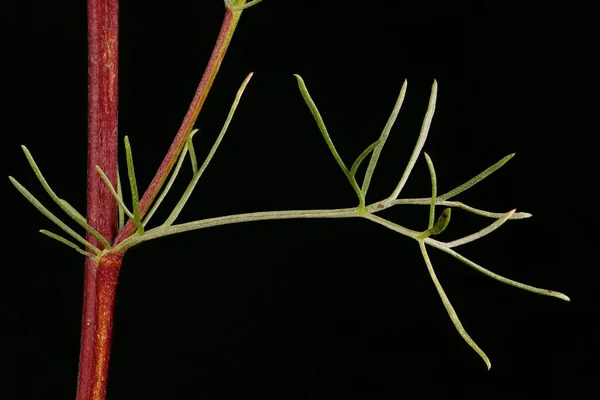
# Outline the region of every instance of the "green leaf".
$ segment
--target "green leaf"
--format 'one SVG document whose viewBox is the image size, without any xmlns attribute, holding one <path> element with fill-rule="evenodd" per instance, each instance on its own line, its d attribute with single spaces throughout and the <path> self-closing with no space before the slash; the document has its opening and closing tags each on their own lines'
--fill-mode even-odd
<svg viewBox="0 0 600 400">
<path fill-rule="evenodd" d="M 396 232 L 413 239 L 418 239 L 421 233 L 404 227 L 398 224 L 392 222 L 377 215 L 366 213 L 368 214 L 362 214 L 361 217 L 365 218 Z"/>
<path fill-rule="evenodd" d="M 334 158 L 346 176 L 348 176 L 349 172 L 348 168 L 347 168 L 336 149 L 326 127 L 322 117 L 308 90 L 304 81 L 299 75 L 295 74 L 301 94 L 311 113 L 322 135 L 325 140 L 328 147 Z"/>
<path fill-rule="evenodd" d="M 91 234 L 105 246 L 105 248 L 110 249 L 111 247 L 110 243 L 98 232 L 88 224 L 86 219 L 73 207 L 68 202 L 63 199 L 60 199 L 56 193 L 52 189 L 44 177 L 28 148 L 22 145 L 22 149 L 31 167 L 42 186 L 51 198 L 61 209 L 64 212 L 78 224 Z"/>
<path fill-rule="evenodd" d="M 426 249 L 424 242 L 420 240 L 419 244 L 423 258 L 425 262 L 432 280 L 444 305 L 449 316 L 460 335 L 471 348 L 476 351 L 486 364 L 488 371 L 491 367 L 491 363 L 488 357 L 468 334 L 464 328 L 458 316 L 444 290 L 436 275 Z"/>
<path fill-rule="evenodd" d="M 118 209 L 118 231 L 120 232 L 124 225 L 124 209 L 126 209 L 123 200 L 122 188 L 119 170 L 117 168 L 117 195 L 116 199 L 119 206 Z M 107 178 L 104 182 L 110 189 L 112 186 Z"/>
<path fill-rule="evenodd" d="M 378 146 L 379 142 L 378 140 L 370 145 L 357 157 L 352 166 L 349 173 L 351 176 L 355 176 L 356 173 L 358 169 L 366 157 Z M 364 196 L 364 191 L 363 194 Z"/>
<path fill-rule="evenodd" d="M 167 183 L 159 196 L 148 211 L 144 219 L 143 223 L 144 227 L 146 226 L 162 202 L 170 190 L 180 171 L 188 151 L 188 144 L 186 144 L 180 155 L 177 163 Z M 190 139 L 200 130 L 195 129 L 190 132 Z"/>
<path fill-rule="evenodd" d="M 424 239 L 430 236 L 437 235 L 443 232 L 449 224 L 451 216 L 451 209 L 446 207 L 434 225 L 419 235 L 419 239 Z"/>
<path fill-rule="evenodd" d="M 101 178 L 115 199 L 118 204 L 120 210 L 126 214 L 129 218 L 134 219 L 134 215 L 130 212 L 124 203 L 122 196 L 116 191 L 110 182 L 108 178 L 101 168 L 96 164 L 96 169 Z M 121 180 L 119 178 L 118 182 Z"/>
<path fill-rule="evenodd" d="M 410 159 L 400 180 L 397 186 L 388 199 L 396 200 L 407 181 L 427 138 L 431 124 L 435 111 L 437 96 L 438 85 L 435 79 L 432 88 L 431 95 L 420 133 Z"/>
<path fill-rule="evenodd" d="M 356 194 L 359 199 L 361 209 L 364 208 L 364 196 L 353 174 L 348 169 L 336 149 L 316 105 L 310 95 L 303 79 L 299 75 L 295 74 L 301 94 L 316 122 L 323 137 L 324 138 L 329 149 L 342 171 L 346 176 Z"/>
<path fill-rule="evenodd" d="M 424 153 L 430 174 L 432 189 L 431 201 L 430 206 L 430 213 L 429 218 L 428 229 L 431 230 L 434 225 L 435 213 L 435 208 L 437 197 L 437 181 L 435 169 L 432 161 L 428 154 Z M 448 215 L 448 221 L 449 219 L 449 213 Z"/>
<path fill-rule="evenodd" d="M 139 204 L 139 198 L 134 166 L 131 147 L 128 136 L 124 136 L 127 164 L 128 174 L 129 180 L 132 199 L 133 213 L 133 219 L 137 229 L 139 235 L 144 235 L 144 228 L 141 219 Z"/>
<path fill-rule="evenodd" d="M 438 197 L 440 201 L 447 200 L 465 191 L 481 181 L 503 166 L 505 164 L 516 154 L 512 153 L 502 159 L 479 174 L 473 178 L 452 190 Z"/>
<path fill-rule="evenodd" d="M 569 297 L 561 293 L 528 285 L 509 279 L 490 271 L 480 266 L 453 250 L 447 247 L 441 242 L 428 238 L 424 241 L 431 246 L 436 248 L 451 255 L 462 262 L 489 277 L 506 284 L 528 291 L 539 294 L 558 298 L 565 301 L 570 301 Z"/>
<path fill-rule="evenodd" d="M 163 224 L 163 226 L 170 226 L 180 214 L 183 208 L 189 199 L 196 185 L 215 154 L 232 120 L 245 89 L 254 73 L 250 73 L 243 82 L 237 93 L 226 120 L 219 135 L 215 141 L 210 151 L 202 165 L 192 179 L 181 198 L 167 219 Z"/>
<path fill-rule="evenodd" d="M 195 151 L 193 144 L 192 137 L 193 139 L 193 134 L 190 133 L 188 137 L 186 146 L 189 151 L 192 168 L 193 175 L 195 175 L 198 171 L 198 164 Z"/>
<path fill-rule="evenodd" d="M 448 206 L 462 209 L 471 213 L 485 217 L 497 219 L 503 217 L 505 213 L 490 212 L 472 207 L 463 203 L 455 201 L 440 201 L 438 195 L 437 205 L 444 206 Z M 391 206 L 402 205 L 430 205 L 430 198 L 414 198 L 412 199 L 399 199 L 391 202 Z M 520 219 L 524 219 L 532 217 L 532 214 L 524 212 L 514 212 L 509 219 L 513 220 Z"/>
<path fill-rule="evenodd" d="M 477 232 L 472 234 L 450 242 L 442 242 L 446 247 L 450 248 L 462 245 L 479 239 L 487 235 L 495 230 L 509 220 L 511 216 L 515 213 L 516 209 L 513 209 L 505 214 L 503 217 L 495 221 L 491 224 L 485 228 Z"/>
<path fill-rule="evenodd" d="M 390 116 L 382 132 L 378 141 L 376 142 L 378 145 L 375 149 L 369 163 L 362 185 L 362 194 L 366 197 L 374 171 L 383 148 L 391 130 L 396 120 L 403 103 L 406 93 L 407 85 L 407 81 L 405 80 L 402 86 L 397 100 Z"/>
<path fill-rule="evenodd" d="M 72 237 L 79 242 L 85 246 L 93 250 L 95 253 L 100 254 L 101 251 L 95 246 L 74 231 L 58 218 L 51 212 L 24 187 L 15 179 L 11 176 L 9 176 L 10 181 L 16 188 L 36 209 L 62 229 Z"/>
<path fill-rule="evenodd" d="M 39 232 L 59 242 L 64 244 L 82 254 L 89 257 L 93 258 L 97 257 L 95 255 L 82 249 L 74 243 L 63 237 L 46 230 L 40 230 Z"/>
<path fill-rule="evenodd" d="M 430 230 L 430 235 L 437 235 L 443 232 L 449 224 L 451 216 L 451 209 L 446 207 L 436 222 L 432 227 Z"/>
</svg>

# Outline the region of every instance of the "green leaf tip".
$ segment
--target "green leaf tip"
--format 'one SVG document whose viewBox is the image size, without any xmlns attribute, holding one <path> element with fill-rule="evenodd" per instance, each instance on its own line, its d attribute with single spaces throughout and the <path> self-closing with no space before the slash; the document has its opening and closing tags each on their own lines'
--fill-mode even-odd
<svg viewBox="0 0 600 400">
<path fill-rule="evenodd" d="M 134 166 L 131 145 L 128 136 L 125 136 L 124 139 L 126 155 L 128 174 L 130 186 L 132 203 L 133 213 L 134 218 L 133 219 L 137 229 L 138 234 L 142 235 L 144 234 L 144 230 L 141 218 L 139 203 L 139 199 L 137 183 Z"/>
<path fill-rule="evenodd" d="M 555 296 L 554 297 L 561 299 L 565 301 L 569 302 L 571 301 L 569 297 L 566 295 L 565 294 L 556 292 Z"/>
<path fill-rule="evenodd" d="M 361 189 L 364 197 L 366 197 L 374 171 L 378 162 L 381 153 L 388 137 L 394 125 L 405 98 L 407 87 L 407 80 L 405 79 L 400 90 L 397 100 L 377 142 L 378 144 L 374 149 L 364 177 Z"/>
<path fill-rule="evenodd" d="M 450 248 L 446 244 L 430 238 L 423 238 L 425 239 L 418 238 L 425 243 L 442 251 L 450 255 L 479 272 L 491 278 L 508 285 L 537 294 L 553 297 L 566 301 L 570 301 L 569 297 L 562 293 L 532 286 L 507 278 L 484 268 L 455 251 Z"/>
<path fill-rule="evenodd" d="M 437 235 L 443 232 L 449 224 L 451 216 L 451 208 L 446 208 L 442 213 L 436 222 L 430 230 L 430 235 Z"/>
<path fill-rule="evenodd" d="M 42 173 L 41 170 L 35 161 L 31 153 L 26 146 L 21 145 L 21 147 L 29 164 L 41 185 L 50 197 L 61 209 L 64 212 L 88 232 L 97 238 L 107 249 L 111 248 L 110 243 L 98 232 L 88 224 L 86 219 L 66 201 L 58 197 L 45 178 Z"/>
<path fill-rule="evenodd" d="M 396 187 L 388 199 L 396 200 L 401 192 L 408 179 L 419 156 L 427 138 L 435 111 L 437 99 L 438 89 L 437 81 L 435 79 L 432 85 L 431 92 L 426 112 L 423 121 L 420 133 L 410 158 L 406 166 L 401 178 Z"/>
<path fill-rule="evenodd" d="M 58 218 L 51 212 L 21 184 L 16 179 L 9 175 L 9 179 L 18 191 L 40 212 L 76 240 L 85 246 L 91 249 L 96 253 L 99 254 L 100 250 L 69 227 L 61 220 Z"/>
<path fill-rule="evenodd" d="M 330 136 L 323 119 L 305 84 L 304 80 L 297 74 L 292 74 L 296 77 L 299 89 L 303 98 L 313 117 L 332 155 L 349 182 L 359 199 L 360 207 L 364 207 L 364 196 L 353 174 L 347 167 L 338 152 Z M 359 158 L 362 156 L 363 158 L 367 155 L 364 151 Z M 371 150 L 375 152 L 375 147 Z"/>
<path fill-rule="evenodd" d="M 428 229 L 430 232 L 434 225 L 435 212 L 435 208 L 437 200 L 437 179 L 435 169 L 432 161 L 428 154 L 425 151 L 424 154 L 428 167 L 430 174 L 431 184 L 432 188 L 431 195 L 430 212 L 428 225 Z"/>
<path fill-rule="evenodd" d="M 427 251 L 425 243 L 423 240 L 419 240 L 419 246 L 424 260 L 431 278 L 443 304 L 454 326 L 459 334 L 468 345 L 480 356 L 487 366 L 489 371 L 491 367 L 491 363 L 488 357 L 485 353 L 468 334 L 462 324 L 456 312 L 436 275 Z"/>
<path fill-rule="evenodd" d="M 476 184 L 480 182 L 486 178 L 494 172 L 506 164 L 516 153 L 513 153 L 506 156 L 476 176 L 472 178 L 468 181 L 449 191 L 439 196 L 437 200 L 444 201 L 456 196 L 461 193 L 467 190 Z"/>
<path fill-rule="evenodd" d="M 233 118 L 239 104 L 242 96 L 254 73 L 250 72 L 245 78 L 237 92 L 232 105 L 220 132 L 203 163 L 196 172 L 184 192 L 179 201 L 174 208 L 169 216 L 162 225 L 163 227 L 172 225 L 181 212 L 183 208 L 189 199 L 193 190 L 214 156 L 220 144 L 224 137 Z M 183 151 L 182 155 L 186 155 Z M 162 202 L 162 194 L 160 199 Z M 170 181 L 168 185 L 172 183 Z"/>
<path fill-rule="evenodd" d="M 117 203 L 120 211 L 127 215 L 129 218 L 134 219 L 134 215 L 130 212 L 124 203 L 121 195 L 114 188 L 110 182 L 108 178 L 101 168 L 96 164 L 96 170 L 107 187 L 113 196 Z"/>
<path fill-rule="evenodd" d="M 475 241 L 491 233 L 500 227 L 514 215 L 516 208 L 508 212 L 502 217 L 498 219 L 483 229 L 479 231 L 456 240 L 451 242 L 447 242 L 443 243 L 446 247 L 450 248 L 458 246 Z"/>
<path fill-rule="evenodd" d="M 69 247 L 75 250 L 79 253 L 85 256 L 87 256 L 93 258 L 95 257 L 95 255 L 80 248 L 77 245 L 61 236 L 53 233 L 49 231 L 43 229 L 38 231 L 43 234 L 45 234 L 44 235 L 64 244 Z"/>
</svg>

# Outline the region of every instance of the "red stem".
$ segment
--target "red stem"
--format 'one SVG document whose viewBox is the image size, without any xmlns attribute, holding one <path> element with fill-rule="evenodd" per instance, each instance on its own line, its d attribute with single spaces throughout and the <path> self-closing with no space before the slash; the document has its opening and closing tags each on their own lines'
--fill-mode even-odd
<svg viewBox="0 0 600 400">
<path fill-rule="evenodd" d="M 117 178 L 118 116 L 118 34 L 119 0 L 88 0 L 88 92 L 88 189 L 87 193 L 88 209 L 88 223 L 110 242 L 119 243 L 134 232 L 135 226 L 130 219 L 117 237 L 117 206 L 110 192 L 96 171 L 96 165 L 100 166 L 115 187 Z M 81 346 L 77 394 L 77 400 L 105 400 L 117 281 L 124 253 L 106 253 L 98 262 L 90 257 L 86 258 Z M 164 160 L 140 202 L 140 212 L 144 215 L 163 185 L 178 157 L 205 101 L 221 64 L 242 12 L 233 13 L 227 9 L 215 47 L 185 118 Z M 98 248 L 103 247 L 91 234 L 87 239 Z"/>
<path fill-rule="evenodd" d="M 226 13 L 214 48 L 198 87 L 182 123 L 164 159 L 149 186 L 140 201 L 140 212 L 143 217 L 160 191 L 181 152 L 212 86 L 230 42 L 240 17 L 241 13 L 233 13 L 227 8 Z M 130 219 L 125 225 L 113 243 L 116 245 L 130 236 L 136 229 L 134 222 Z"/>
<path fill-rule="evenodd" d="M 123 253 L 119 254 L 110 254 L 102 258 L 98 266 L 96 278 L 97 278 L 96 303 L 96 316 L 97 320 L 95 340 L 94 353 L 96 364 L 94 369 L 92 391 L 92 399 L 97 400 L 101 400 L 105 399 L 107 383 L 114 314 L 114 307 L 117 283 L 119 273 L 122 263 Z"/>
<path fill-rule="evenodd" d="M 96 171 L 96 165 L 100 166 L 114 185 L 116 185 L 118 137 L 117 133 L 118 117 L 118 36 L 119 0 L 88 0 L 88 144 L 87 217 L 88 223 L 110 242 L 116 234 L 118 217 L 116 204 L 111 194 Z M 85 266 L 83 316 L 77 394 L 77 400 L 104 399 L 93 394 L 105 391 L 106 377 L 98 381 L 97 370 L 107 374 L 108 356 L 98 360 L 95 349 L 97 349 L 95 338 L 100 328 L 105 329 L 105 321 L 98 322 L 97 308 L 106 302 L 106 296 L 97 296 L 101 292 L 114 296 L 114 287 L 105 286 L 106 279 L 100 279 L 105 273 L 95 261 L 87 256 Z M 94 236 L 88 234 L 87 240 L 98 247 L 103 248 Z M 105 387 L 96 389 L 99 381 Z M 112 311 L 109 319 L 112 324 Z M 119 270 L 112 265 L 111 269 Z M 100 366 L 105 363 L 105 367 Z"/>
</svg>

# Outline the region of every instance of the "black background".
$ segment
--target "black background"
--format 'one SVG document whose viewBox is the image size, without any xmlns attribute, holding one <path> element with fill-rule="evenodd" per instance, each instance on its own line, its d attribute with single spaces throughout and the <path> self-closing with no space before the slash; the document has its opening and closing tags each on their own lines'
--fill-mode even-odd
<svg viewBox="0 0 600 400">
<path fill-rule="evenodd" d="M 454 187 L 511 152 L 518 153 L 503 169 L 456 199 L 491 211 L 525 210 L 535 218 L 507 223 L 501 230 L 459 251 L 485 267 L 511 278 L 568 294 L 573 302 L 538 296 L 495 282 L 442 253 L 430 250 L 436 271 L 466 328 L 493 361 L 491 372 L 462 340 L 450 322 L 413 241 L 363 220 L 279 221 L 213 228 L 157 240 L 132 249 L 126 256 L 119 285 L 108 399 L 265 399 L 512 398 L 583 398 L 597 377 L 598 304 L 593 276 L 599 264 L 593 254 L 596 236 L 593 196 L 594 126 L 586 127 L 591 107 L 586 95 L 594 78 L 586 72 L 586 23 L 570 10 L 527 2 L 475 1 L 383 2 L 297 1 L 267 0 L 245 13 L 197 126 L 196 152 L 205 155 L 219 130 L 239 85 L 249 71 L 256 71 L 227 135 L 180 220 L 184 221 L 250 211 L 351 207 L 355 196 L 332 158 L 297 89 L 293 73 L 302 74 L 347 165 L 379 135 L 405 77 L 410 83 L 402 112 L 384 151 L 370 189 L 371 202 L 386 197 L 395 186 L 416 140 L 434 77 L 440 83 L 437 111 L 425 149 L 435 161 L 441 193 Z M 85 207 L 86 117 L 86 17 L 84 1 L 20 1 L 4 8 L 2 18 L 3 173 L 14 177 L 50 205 L 18 146 L 27 145 L 57 193 L 82 211 Z M 6 178 L 1 190 L 4 205 L 2 330 L 4 399 L 73 399 L 76 385 L 84 257 L 36 233 L 54 227 L 19 195 Z M 223 10 L 221 1 L 143 1 L 123 1 L 121 8 L 120 133 L 131 137 L 140 188 L 148 185 L 184 115 L 219 31 Z M 482 228 L 490 221 L 457 210 L 442 238 L 448 240 Z M 384 212 L 384 216 L 415 230 L 426 227 L 427 208 L 407 206 Z M 428 171 L 421 157 L 403 194 L 409 198 L 429 195 Z M 163 219 L 177 198 L 173 194 L 155 220 Z M 180 192 L 189 176 L 188 167 L 175 190 Z"/>
</svg>

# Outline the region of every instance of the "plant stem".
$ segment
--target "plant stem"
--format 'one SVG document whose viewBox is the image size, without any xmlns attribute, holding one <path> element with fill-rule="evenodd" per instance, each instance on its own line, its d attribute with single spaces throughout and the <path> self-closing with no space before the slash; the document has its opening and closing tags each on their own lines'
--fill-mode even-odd
<svg viewBox="0 0 600 400">
<path fill-rule="evenodd" d="M 110 242 L 116 234 L 118 217 L 116 204 L 110 192 L 96 171 L 96 165 L 100 166 L 115 187 L 117 178 L 118 72 L 118 19 L 119 0 L 88 0 L 88 141 L 87 220 L 89 224 Z M 85 263 L 84 297 L 77 394 L 77 400 L 104 399 L 93 393 L 103 393 L 106 385 L 106 376 L 99 380 L 96 372 L 107 373 L 107 367 L 101 365 L 108 362 L 108 347 L 104 347 L 103 359 L 99 362 L 96 344 L 97 334 L 112 324 L 112 313 L 104 314 L 97 314 L 98 307 L 105 303 L 106 297 L 110 294 L 114 295 L 114 288 L 105 287 L 107 279 L 99 279 L 104 273 L 99 271 L 100 267 L 93 258 L 87 257 Z M 88 234 L 88 241 L 98 247 L 102 246 L 93 235 Z M 101 299 L 97 297 L 98 292 L 106 293 Z M 121 264 L 115 260 L 111 268 L 118 270 L 114 265 Z"/>
<path fill-rule="evenodd" d="M 219 35 L 207 66 L 202 77 L 193 99 L 176 136 L 163 161 L 150 184 L 143 196 L 140 202 L 140 209 L 141 217 L 143 218 L 168 177 L 186 143 L 188 137 L 211 88 L 225 55 L 228 47 L 241 16 L 241 11 L 233 12 L 227 8 Z M 113 243 L 117 244 L 121 242 L 131 235 L 135 230 L 135 223 L 130 219 L 126 224 Z"/>
<path fill-rule="evenodd" d="M 107 383 L 114 314 L 114 306 L 118 276 L 122 262 L 123 253 L 113 253 L 103 257 L 98 264 L 96 279 L 96 312 L 95 353 L 95 358 L 96 362 L 93 377 L 92 395 L 91 399 L 96 400 L 102 400 L 105 398 Z"/>
<path fill-rule="evenodd" d="M 136 227 L 130 219 L 117 236 L 118 212 L 116 203 L 108 187 L 97 172 L 97 165 L 103 170 L 112 186 L 117 187 L 118 55 L 118 34 L 119 0 L 88 0 L 88 82 L 89 86 L 88 125 L 88 183 L 87 200 L 89 224 L 110 242 L 118 243 L 131 235 Z M 113 252 L 103 256 L 98 262 L 90 257 L 86 258 L 82 331 L 77 394 L 77 400 L 104 400 L 106 392 L 116 286 L 124 252 Z M 216 76 L 241 15 L 241 10 L 233 11 L 227 9 L 215 47 L 189 109 L 177 134 L 160 167 L 139 204 L 140 218 L 144 215 L 161 189 L 183 148 Z M 95 246 L 103 248 L 96 238 L 88 234 L 88 240 Z"/>
</svg>

